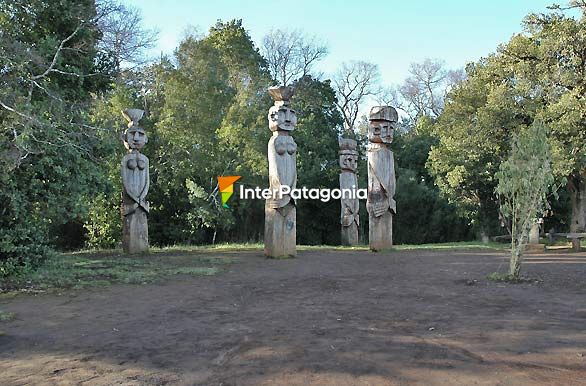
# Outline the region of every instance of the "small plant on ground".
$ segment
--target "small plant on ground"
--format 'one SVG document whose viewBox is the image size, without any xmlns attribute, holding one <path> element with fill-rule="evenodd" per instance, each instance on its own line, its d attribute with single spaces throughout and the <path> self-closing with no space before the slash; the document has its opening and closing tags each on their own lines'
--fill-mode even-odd
<svg viewBox="0 0 586 386">
<path fill-rule="evenodd" d="M 542 281 L 539 279 L 520 276 L 514 276 L 510 274 L 504 273 L 494 272 L 486 276 L 489 281 L 499 282 L 503 282 L 515 284 L 532 283 L 539 283 Z"/>
<path fill-rule="evenodd" d="M 16 316 L 15 313 L 2 311 L 0 309 L 0 322 L 5 322 L 14 320 Z"/>
<path fill-rule="evenodd" d="M 521 265 L 523 249 L 528 240 L 529 232 L 532 226 L 548 207 L 547 196 L 554 183 L 554 178 L 551 166 L 549 145 L 547 141 L 547 129 L 540 124 L 534 123 L 531 127 L 514 136 L 512 147 L 509 158 L 500 165 L 500 169 L 496 176 L 499 182 L 495 190 L 499 198 L 501 214 L 511 235 L 511 256 L 508 276 L 516 280 L 520 278 Z"/>
</svg>

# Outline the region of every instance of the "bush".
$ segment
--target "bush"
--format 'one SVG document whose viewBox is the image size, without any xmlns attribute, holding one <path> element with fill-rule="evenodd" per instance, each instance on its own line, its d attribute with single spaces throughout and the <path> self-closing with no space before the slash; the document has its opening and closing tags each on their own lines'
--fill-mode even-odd
<svg viewBox="0 0 586 386">
<path fill-rule="evenodd" d="M 84 225 L 86 232 L 86 245 L 90 248 L 100 249 L 113 248 L 117 247 L 121 240 L 122 230 L 122 223 L 119 204 L 120 199 L 110 199 L 104 194 L 99 194 L 93 201 L 89 209 L 88 218 Z"/>
<path fill-rule="evenodd" d="M 46 233 L 39 229 L 34 227 L 32 223 L 27 223 L 11 228 L 0 228 L 0 277 L 14 276 L 22 274 L 36 268 L 40 265 L 49 257 L 52 252 L 45 237 Z"/>
<path fill-rule="evenodd" d="M 468 240 L 472 238 L 471 230 L 466 221 L 458 215 L 455 207 L 447 202 L 445 198 L 441 197 L 437 188 L 429 186 L 416 175 L 414 171 L 400 168 L 396 171 L 398 175 L 395 198 L 397 203 L 398 212 L 394 219 L 393 233 L 395 244 L 412 244 L 435 243 Z"/>
</svg>

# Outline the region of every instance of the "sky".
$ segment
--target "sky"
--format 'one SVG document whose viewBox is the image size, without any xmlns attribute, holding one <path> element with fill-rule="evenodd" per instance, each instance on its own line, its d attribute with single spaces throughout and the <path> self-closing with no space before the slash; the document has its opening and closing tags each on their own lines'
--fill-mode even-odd
<svg viewBox="0 0 586 386">
<path fill-rule="evenodd" d="M 165 1 L 147 0 L 122 0 L 125 4 L 134 6 L 142 11 L 144 27 L 159 30 L 159 42 L 150 55 L 157 56 L 161 53 L 172 54 L 186 32 L 194 27 L 203 34 L 218 20 L 242 19 L 245 27 L 258 47 L 264 35 L 272 29 L 298 29 L 310 36 L 314 35 L 325 41 L 329 49 L 329 55 L 315 67 L 326 76 L 334 73 L 342 62 L 357 60 L 378 64 L 384 85 L 401 84 L 408 75 L 409 64 L 421 62 L 426 58 L 444 60 L 448 69 L 461 68 L 495 51 L 499 44 L 507 42 L 513 34 L 522 32 L 522 19 L 531 12 L 544 12 L 555 0 L 503 0 L 481 1 L 460 0 L 426 1 L 420 0 L 402 1 L 380 0 L 342 1 L 304 0 L 286 1 L 206 0 L 169 0 Z M 557 3 L 566 4 L 566 0 L 558 0 Z"/>
</svg>

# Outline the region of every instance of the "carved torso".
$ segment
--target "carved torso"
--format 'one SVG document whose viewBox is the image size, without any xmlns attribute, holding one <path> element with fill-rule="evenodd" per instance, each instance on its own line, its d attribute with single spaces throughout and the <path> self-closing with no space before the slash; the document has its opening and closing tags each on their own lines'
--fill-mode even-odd
<svg viewBox="0 0 586 386">
<path fill-rule="evenodd" d="M 268 146 L 269 176 L 270 190 L 279 190 L 281 185 L 289 186 L 291 189 L 295 189 L 297 180 L 296 167 L 296 160 L 297 146 L 292 136 L 284 135 L 276 130 L 269 141 Z M 270 202 L 270 207 L 275 208 L 281 208 L 288 204 L 291 200 L 291 196 L 287 195 L 280 198 L 275 196 Z"/>
<path fill-rule="evenodd" d="M 149 210 L 149 205 L 146 198 L 149 188 L 149 161 L 146 156 L 137 151 L 132 151 L 123 158 L 121 164 L 121 170 L 124 192 L 124 215 L 132 213 L 139 207 L 143 208 L 147 213 Z"/>
<path fill-rule="evenodd" d="M 395 189 L 395 184 L 394 161 L 393 153 L 385 144 L 371 143 L 368 152 L 368 189 L 367 208 L 370 213 L 374 213 L 376 217 L 380 217 L 385 212 L 389 209 L 392 213 L 396 213 L 396 204 L 394 199 Z"/>
<path fill-rule="evenodd" d="M 359 201 L 355 198 L 348 198 L 348 196 L 342 196 L 341 201 L 341 217 L 340 221 L 343 226 L 349 226 L 353 223 L 359 224 Z M 358 183 L 356 174 L 354 172 L 343 170 L 339 177 L 340 189 L 357 189 Z"/>
</svg>

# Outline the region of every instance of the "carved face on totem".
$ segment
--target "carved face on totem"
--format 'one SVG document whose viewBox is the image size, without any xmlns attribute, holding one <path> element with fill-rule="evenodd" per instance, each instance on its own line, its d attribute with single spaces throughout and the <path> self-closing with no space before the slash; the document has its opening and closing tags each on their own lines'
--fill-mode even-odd
<svg viewBox="0 0 586 386">
<path fill-rule="evenodd" d="M 144 130 L 138 126 L 140 120 L 144 115 L 144 111 L 139 109 L 125 109 L 122 113 L 129 123 L 128 124 L 128 129 L 123 133 L 122 138 L 127 149 L 134 149 L 139 150 L 143 148 L 148 141 L 146 134 Z"/>
<path fill-rule="evenodd" d="M 394 128 L 391 122 L 385 121 L 369 121 L 369 133 L 368 138 L 370 142 L 377 143 L 384 143 L 389 144 L 393 141 Z"/>
<path fill-rule="evenodd" d="M 368 140 L 373 143 L 380 143 L 389 144 L 392 142 L 395 128 L 398 118 L 397 110 L 389 106 L 375 106 L 370 110 Z"/>
<path fill-rule="evenodd" d="M 125 145 L 128 149 L 135 149 L 139 150 L 143 148 L 148 141 L 145 131 L 141 128 L 137 126 L 133 126 L 128 128 L 124 134 L 123 138 Z"/>
<path fill-rule="evenodd" d="M 297 123 L 297 119 L 296 112 L 292 108 L 287 105 L 275 105 L 270 108 L 268 113 L 269 127 L 272 132 L 279 130 L 286 131 L 293 131 Z"/>
<path fill-rule="evenodd" d="M 357 168 L 357 165 L 358 155 L 356 154 L 347 153 L 343 154 L 343 153 L 339 155 L 339 163 L 342 170 L 347 170 L 352 172 L 356 172 Z"/>
</svg>

